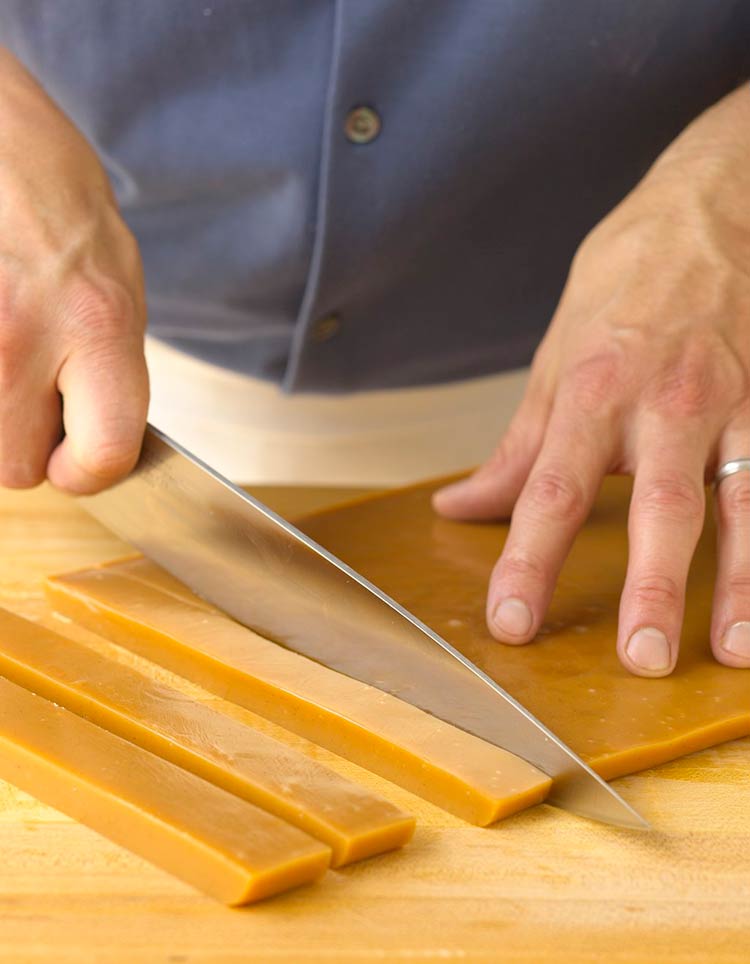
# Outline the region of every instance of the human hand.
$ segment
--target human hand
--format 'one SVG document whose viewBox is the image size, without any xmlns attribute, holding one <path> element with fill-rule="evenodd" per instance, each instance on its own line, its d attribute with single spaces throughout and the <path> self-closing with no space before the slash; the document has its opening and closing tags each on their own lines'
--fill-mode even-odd
<svg viewBox="0 0 750 964">
<path fill-rule="evenodd" d="M 624 667 L 641 676 L 665 676 L 677 662 L 688 568 L 705 518 L 705 484 L 727 460 L 750 456 L 750 87 L 735 91 L 692 124 L 664 153 L 634 191 L 590 233 L 577 252 L 561 302 L 533 363 L 527 392 L 497 451 L 472 477 L 436 492 L 434 508 L 448 518 L 477 520 L 512 515 L 509 537 L 491 576 L 487 605 L 488 628 L 505 643 L 527 643 L 539 629 L 565 558 L 606 473 L 633 474 L 634 486 L 629 517 L 629 561 L 619 614 L 618 652 Z M 716 492 L 720 546 L 710 645 L 717 660 L 731 667 L 750 667 L 750 472 L 740 472 L 725 479 Z"/>
<path fill-rule="evenodd" d="M 12 55 L 0 50 L 0 399 L 0 485 L 30 488 L 47 477 L 60 489 L 80 493 L 98 491 L 130 471 L 138 456 L 148 406 L 148 382 L 143 350 L 145 307 L 140 260 L 136 243 L 120 217 L 107 177 L 92 147 Z"/>
</svg>

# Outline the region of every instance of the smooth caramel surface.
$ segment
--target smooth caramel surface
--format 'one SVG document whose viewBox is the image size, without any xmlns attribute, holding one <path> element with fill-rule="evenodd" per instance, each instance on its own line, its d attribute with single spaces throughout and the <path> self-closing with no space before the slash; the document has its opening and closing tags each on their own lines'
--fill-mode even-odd
<svg viewBox="0 0 750 964">
<path fill-rule="evenodd" d="M 0 608 L 0 674 L 50 700 L 286 820 L 332 847 L 334 867 L 402 846 L 412 836 L 415 819 L 380 796 L 366 790 L 284 744 L 96 652 Z"/>
<path fill-rule="evenodd" d="M 59 612 L 185 677 L 224 698 L 237 703 L 377 773 L 469 821 L 484 825 L 544 799 L 551 780 L 526 762 L 385 693 L 329 669 L 266 640 L 201 601 L 191 603 L 189 591 L 174 587 L 169 578 L 157 573 L 158 588 L 148 583 L 150 564 L 127 561 L 48 579 L 48 597 Z M 175 594 L 161 590 L 168 584 Z"/>
<path fill-rule="evenodd" d="M 229 905 L 245 904 L 314 880 L 323 874 L 330 861 L 330 848 L 276 817 L 7 680 L 0 678 L 0 777 Z"/>
<path fill-rule="evenodd" d="M 636 678 L 621 667 L 615 652 L 618 606 L 627 562 L 627 510 L 631 484 L 622 478 L 609 478 L 563 569 L 545 625 L 535 643 L 521 647 L 505 646 L 491 638 L 485 624 L 485 599 L 489 574 L 507 536 L 507 524 L 468 524 L 442 520 L 431 510 L 430 497 L 438 483 L 411 487 L 310 516 L 299 527 L 427 623 L 498 682 L 606 778 L 630 773 L 726 740 L 750 734 L 750 671 L 719 666 L 709 650 L 709 631 L 715 564 L 715 528 L 709 518 L 695 556 L 688 585 L 685 619 L 678 667 L 670 677 L 659 679 Z"/>
</svg>

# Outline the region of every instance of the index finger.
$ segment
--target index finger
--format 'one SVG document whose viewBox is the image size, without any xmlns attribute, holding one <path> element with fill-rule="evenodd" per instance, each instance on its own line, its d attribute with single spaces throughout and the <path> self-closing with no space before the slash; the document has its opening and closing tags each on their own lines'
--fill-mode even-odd
<svg viewBox="0 0 750 964">
<path fill-rule="evenodd" d="M 63 422 L 66 435 L 52 454 L 47 469 L 48 478 L 58 488 L 77 494 L 89 494 L 105 488 L 130 471 L 137 461 L 145 427 L 148 405 L 148 378 L 142 345 L 134 335 L 111 343 L 75 353 L 66 361 L 58 377 L 58 387 L 63 397 Z"/>
</svg>

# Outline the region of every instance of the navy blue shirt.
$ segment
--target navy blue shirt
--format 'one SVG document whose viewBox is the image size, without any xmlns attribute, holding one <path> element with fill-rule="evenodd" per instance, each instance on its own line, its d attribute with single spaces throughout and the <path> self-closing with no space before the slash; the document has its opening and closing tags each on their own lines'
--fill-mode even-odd
<svg viewBox="0 0 750 964">
<path fill-rule="evenodd" d="M 289 391 L 344 391 L 436 382 L 499 371 L 528 362 L 551 317 L 576 248 L 589 229 L 619 201 L 688 122 L 746 78 L 750 5 L 742 0 L 182 0 L 5 0 L 0 5 L 0 40 L 24 61 L 97 148 L 111 177 L 125 217 L 140 243 L 146 272 L 151 333 L 190 353 L 231 368 L 279 382 Z"/>
</svg>

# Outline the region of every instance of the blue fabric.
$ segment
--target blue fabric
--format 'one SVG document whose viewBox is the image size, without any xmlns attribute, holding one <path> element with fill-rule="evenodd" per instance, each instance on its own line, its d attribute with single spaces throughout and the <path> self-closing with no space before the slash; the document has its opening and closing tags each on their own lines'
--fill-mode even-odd
<svg viewBox="0 0 750 964">
<path fill-rule="evenodd" d="M 750 5 L 742 0 L 257 0 L 4 0 L 0 5 L 0 38 L 35 73 L 101 152 L 128 222 L 141 244 L 148 285 L 151 332 L 178 347 L 231 368 L 281 382 L 287 390 L 343 391 L 436 382 L 502 370 L 527 362 L 550 320 L 576 246 L 591 227 L 636 183 L 656 156 L 692 118 L 747 76 Z M 371 144 L 352 145 L 343 134 L 346 114 L 361 103 L 378 110 L 383 130 Z M 314 340 L 315 321 L 331 312 L 340 313 L 341 329 L 327 341 Z"/>
</svg>

